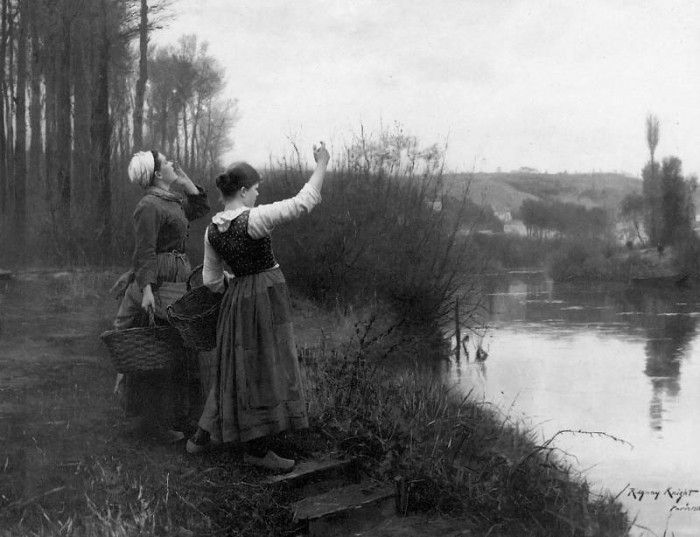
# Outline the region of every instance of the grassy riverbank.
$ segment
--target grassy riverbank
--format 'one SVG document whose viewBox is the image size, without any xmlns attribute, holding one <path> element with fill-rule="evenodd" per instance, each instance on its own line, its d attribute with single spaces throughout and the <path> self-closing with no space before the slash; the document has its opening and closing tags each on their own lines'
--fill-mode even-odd
<svg viewBox="0 0 700 537">
<path fill-rule="evenodd" d="M 46 283 L 47 318 L 2 340 L 4 374 L 24 382 L 20 390 L 6 384 L 10 411 L 16 404 L 18 414 L 3 413 L 4 444 L 0 512 L 0 535 L 70 535 L 101 536 L 146 535 L 289 535 L 293 494 L 269 489 L 259 483 L 260 472 L 241 465 L 235 448 L 223 449 L 196 457 L 186 455 L 181 444 L 170 445 L 127 431 L 115 401 L 109 395 L 114 376 L 108 359 L 95 337 L 109 322 L 115 306 L 104 295 L 115 274 L 83 272 L 63 275 Z M 378 479 L 402 484 L 404 510 L 462 518 L 475 534 L 508 535 L 624 535 L 627 522 L 616 503 L 607 498 L 590 497 L 586 484 L 574 478 L 551 445 L 538 445 L 530 435 L 479 400 L 453 392 L 441 384 L 435 372 L 417 362 L 431 347 L 420 348 L 397 333 L 385 334 L 394 314 L 375 305 L 358 310 L 323 309 L 303 297 L 294 299 L 294 308 L 312 421 L 310 431 L 278 439 L 280 452 L 299 458 L 330 452 L 359 458 L 364 471 Z"/>
<path fill-rule="evenodd" d="M 336 443 L 364 460 L 366 470 L 382 480 L 399 480 L 405 494 L 403 506 L 406 512 L 429 512 L 465 518 L 478 534 L 511 535 L 624 535 L 629 525 L 618 504 L 608 497 L 592 497 L 584 481 L 577 479 L 552 445 L 536 443 L 535 436 L 476 398 L 449 389 L 436 374 L 420 367 L 373 367 L 357 359 L 348 367 L 345 362 L 335 363 L 322 355 L 314 364 L 322 364 L 318 369 L 310 368 L 310 387 L 317 426 L 333 432 Z"/>
</svg>

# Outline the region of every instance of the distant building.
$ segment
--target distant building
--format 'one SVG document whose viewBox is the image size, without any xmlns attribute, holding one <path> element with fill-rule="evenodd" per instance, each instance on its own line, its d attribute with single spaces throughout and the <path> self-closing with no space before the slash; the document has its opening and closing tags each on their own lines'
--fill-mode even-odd
<svg viewBox="0 0 700 537">
<path fill-rule="evenodd" d="M 512 220 L 504 224 L 504 233 L 512 235 L 516 235 L 525 236 L 527 235 L 527 230 L 522 221 L 518 220 Z"/>
<path fill-rule="evenodd" d="M 508 223 L 512 221 L 512 215 L 510 211 L 506 210 L 507 211 L 495 211 L 494 213 L 497 218 L 502 222 L 504 223 Z"/>
<path fill-rule="evenodd" d="M 540 172 L 537 169 L 529 167 L 520 167 L 517 171 L 516 173 L 520 173 L 535 174 Z"/>
<path fill-rule="evenodd" d="M 443 208 L 443 205 L 441 200 L 437 200 L 432 202 L 427 202 L 428 207 L 432 209 L 433 211 L 437 212 L 441 212 Z"/>
</svg>

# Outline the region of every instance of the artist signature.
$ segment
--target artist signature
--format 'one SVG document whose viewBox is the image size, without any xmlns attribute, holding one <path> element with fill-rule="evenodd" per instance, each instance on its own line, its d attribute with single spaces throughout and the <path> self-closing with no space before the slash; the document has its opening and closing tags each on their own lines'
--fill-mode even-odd
<svg viewBox="0 0 700 537">
<path fill-rule="evenodd" d="M 654 501 L 669 500 L 673 502 L 669 510 L 672 511 L 696 511 L 700 512 L 700 503 L 692 504 L 691 501 L 696 500 L 700 501 L 700 489 L 693 489 L 668 487 L 665 489 L 642 489 L 634 487 L 628 487 L 626 490 L 626 496 L 640 502 L 645 499 Z"/>
</svg>

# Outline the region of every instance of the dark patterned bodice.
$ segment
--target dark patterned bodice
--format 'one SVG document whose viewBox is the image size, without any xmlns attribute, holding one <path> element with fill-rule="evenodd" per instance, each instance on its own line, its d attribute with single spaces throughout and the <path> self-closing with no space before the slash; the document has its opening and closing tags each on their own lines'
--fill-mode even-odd
<svg viewBox="0 0 700 537">
<path fill-rule="evenodd" d="M 245 211 L 232 221 L 228 229 L 222 233 L 214 223 L 210 224 L 208 228 L 208 240 L 214 250 L 231 269 L 235 276 L 239 277 L 257 273 L 274 267 L 277 263 L 272 249 L 271 238 L 267 236 L 261 239 L 253 239 L 248 232 L 248 225 L 249 211 Z"/>
</svg>

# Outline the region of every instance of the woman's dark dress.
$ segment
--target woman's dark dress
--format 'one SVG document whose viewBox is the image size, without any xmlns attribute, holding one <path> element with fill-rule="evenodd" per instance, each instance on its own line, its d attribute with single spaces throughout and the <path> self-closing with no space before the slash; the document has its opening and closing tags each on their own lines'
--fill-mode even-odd
<svg viewBox="0 0 700 537">
<path fill-rule="evenodd" d="M 208 227 L 207 238 L 217 255 L 229 266 L 236 277 L 231 280 L 222 300 L 217 328 L 216 368 L 199 426 L 210 433 L 213 438 L 225 442 L 243 442 L 282 431 L 308 428 L 308 420 L 293 332 L 288 291 L 284 277 L 275 260 L 269 236 L 258 239 L 252 238 L 247 230 L 250 211 L 246 210 L 233 220 L 226 231 L 220 231 L 214 223 Z"/>
</svg>

